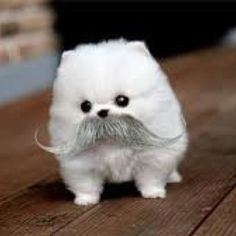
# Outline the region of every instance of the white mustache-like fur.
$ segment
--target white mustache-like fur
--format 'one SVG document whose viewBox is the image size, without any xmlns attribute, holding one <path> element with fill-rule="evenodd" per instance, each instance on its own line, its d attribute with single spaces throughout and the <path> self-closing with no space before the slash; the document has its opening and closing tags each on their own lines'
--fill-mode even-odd
<svg viewBox="0 0 236 236">
<path fill-rule="evenodd" d="M 68 154 L 76 149 L 78 153 L 86 149 L 95 144 L 97 140 L 106 139 L 110 138 L 116 141 L 124 146 L 126 146 L 132 149 L 142 149 L 154 147 L 155 148 L 167 147 L 177 141 L 184 134 L 180 134 L 173 138 L 166 138 L 160 137 L 156 135 L 150 131 L 138 120 L 129 115 L 111 115 L 105 119 L 101 119 L 96 117 L 92 118 L 88 118 L 83 121 L 76 127 L 75 132 L 74 138 L 66 143 L 61 145 L 52 147 L 46 146 L 42 144 L 38 141 L 38 130 L 35 134 L 35 140 L 39 147 L 46 151 L 57 155 Z"/>
</svg>

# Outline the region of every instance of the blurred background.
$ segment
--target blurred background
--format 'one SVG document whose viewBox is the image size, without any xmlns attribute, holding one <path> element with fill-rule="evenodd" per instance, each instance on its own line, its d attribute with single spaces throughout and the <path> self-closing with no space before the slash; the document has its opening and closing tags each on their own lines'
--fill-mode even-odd
<svg viewBox="0 0 236 236">
<path fill-rule="evenodd" d="M 236 2 L 146 2 L 126 2 L 76 1 L 56 0 L 52 1 L 44 0 L 0 0 L 0 105 L 6 104 L 24 96 L 40 91 L 50 86 L 55 76 L 55 72 L 61 51 L 70 49 L 81 43 L 96 42 L 106 39 L 123 37 L 132 40 L 145 40 L 154 57 L 161 59 L 213 46 L 219 44 L 230 45 L 236 43 Z"/>
</svg>

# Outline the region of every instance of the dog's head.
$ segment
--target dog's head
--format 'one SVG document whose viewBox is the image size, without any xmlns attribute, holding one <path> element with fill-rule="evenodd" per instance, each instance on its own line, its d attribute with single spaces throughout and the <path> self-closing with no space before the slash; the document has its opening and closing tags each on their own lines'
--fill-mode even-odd
<svg viewBox="0 0 236 236">
<path fill-rule="evenodd" d="M 155 60 L 154 60 L 143 42 L 129 42 L 122 40 L 110 41 L 97 44 L 91 44 L 79 46 L 75 50 L 64 52 L 62 58 L 58 71 L 58 75 L 54 87 L 54 96 L 55 104 L 59 106 L 68 106 L 69 109 L 73 110 L 73 114 L 77 114 L 74 118 L 80 121 L 89 117 L 98 117 L 103 119 L 111 115 L 116 115 L 127 114 L 144 122 L 146 118 L 150 117 L 155 111 L 155 104 L 157 97 L 164 94 L 158 94 L 162 87 L 165 77 Z"/>
<path fill-rule="evenodd" d="M 157 143 L 157 136 L 153 135 L 149 130 L 150 124 L 154 122 L 155 118 L 158 114 L 162 102 L 169 99 L 172 94 L 165 76 L 157 63 L 151 55 L 143 42 L 136 41 L 130 42 L 123 40 L 115 40 L 96 44 L 90 44 L 78 46 L 75 50 L 68 51 L 63 53 L 60 65 L 58 69 L 58 74 L 54 84 L 52 112 L 56 116 L 69 117 L 68 120 L 78 125 L 77 142 L 83 146 L 87 146 L 100 138 L 110 137 L 115 138 L 128 145 L 139 146 L 149 146 Z"/>
</svg>

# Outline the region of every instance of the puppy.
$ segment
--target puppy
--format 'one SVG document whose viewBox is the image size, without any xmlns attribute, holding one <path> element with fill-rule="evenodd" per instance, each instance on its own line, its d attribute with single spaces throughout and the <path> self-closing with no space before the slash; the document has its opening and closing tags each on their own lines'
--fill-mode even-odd
<svg viewBox="0 0 236 236">
<path fill-rule="evenodd" d="M 166 76 L 152 56 L 143 42 L 135 41 L 128 42 L 122 39 L 78 46 L 73 50 L 63 53 L 53 89 L 53 98 L 50 113 L 49 129 L 52 147 L 40 146 L 49 151 L 55 153 L 60 167 L 61 173 L 67 186 L 75 195 L 75 204 L 82 205 L 95 204 L 99 202 L 105 181 L 118 183 L 133 180 L 141 194 L 145 198 L 164 198 L 166 194 L 166 183 L 181 182 L 181 176 L 177 170 L 179 162 L 183 159 L 187 146 L 187 136 L 180 105 L 169 84 Z"/>
</svg>

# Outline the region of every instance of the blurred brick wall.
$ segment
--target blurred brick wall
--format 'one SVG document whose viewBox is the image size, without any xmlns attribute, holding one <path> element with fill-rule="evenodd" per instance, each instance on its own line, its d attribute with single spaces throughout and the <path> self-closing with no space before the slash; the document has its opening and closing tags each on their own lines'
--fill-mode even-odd
<svg viewBox="0 0 236 236">
<path fill-rule="evenodd" d="M 0 64 L 8 63 L 14 61 L 20 61 L 34 56 L 51 52 L 56 50 L 58 46 L 58 39 L 53 30 L 53 25 L 55 21 L 55 15 L 50 6 L 47 0 L 1 0 L 0 3 Z"/>
</svg>

